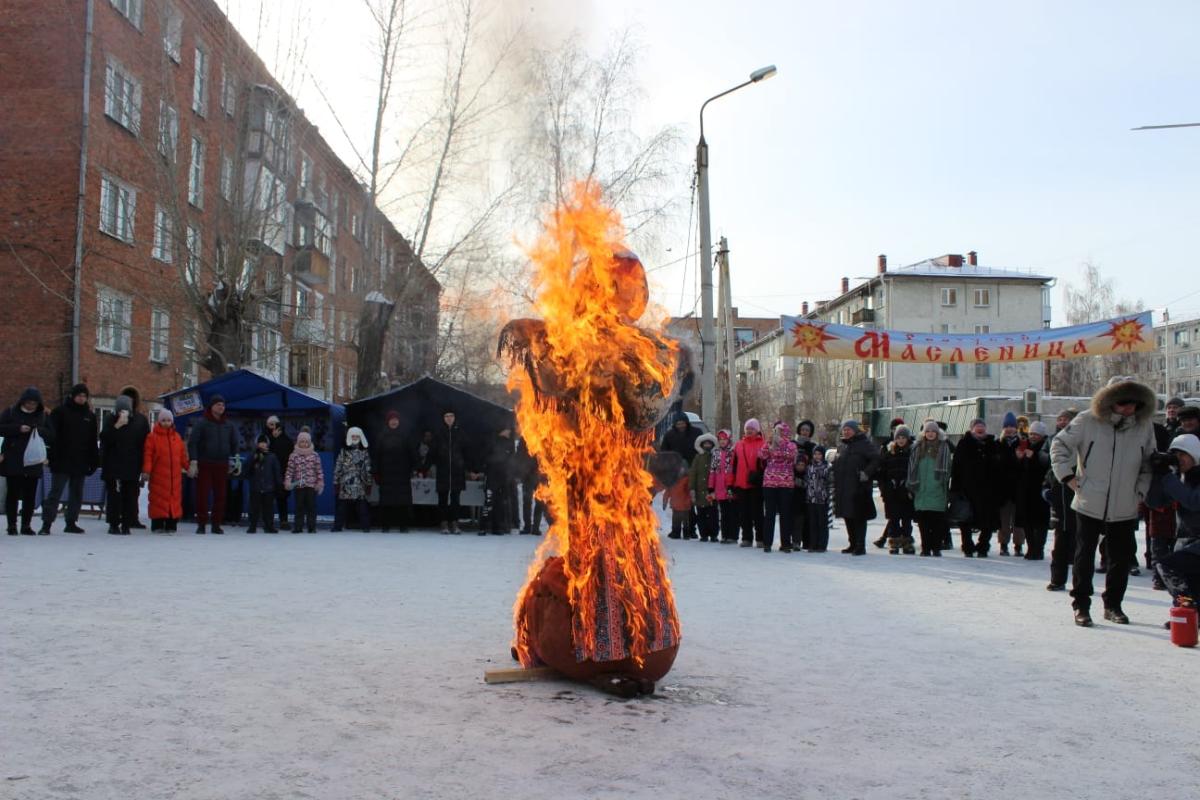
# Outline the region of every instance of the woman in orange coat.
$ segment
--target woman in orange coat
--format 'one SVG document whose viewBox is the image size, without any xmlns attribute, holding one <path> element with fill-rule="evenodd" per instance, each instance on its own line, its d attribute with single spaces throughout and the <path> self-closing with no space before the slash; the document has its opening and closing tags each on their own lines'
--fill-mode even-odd
<svg viewBox="0 0 1200 800">
<path fill-rule="evenodd" d="M 178 519 L 182 517 L 182 477 L 190 465 L 186 446 L 174 426 L 174 417 L 168 409 L 161 409 L 156 416 L 156 423 L 145 442 L 142 472 L 142 479 L 149 482 L 149 515 L 151 519 L 151 529 L 160 532 L 175 532 Z"/>
</svg>

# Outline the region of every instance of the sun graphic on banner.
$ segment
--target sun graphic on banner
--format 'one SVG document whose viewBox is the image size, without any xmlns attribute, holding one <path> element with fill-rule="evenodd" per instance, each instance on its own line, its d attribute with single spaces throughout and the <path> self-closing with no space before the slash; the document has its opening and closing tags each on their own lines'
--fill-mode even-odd
<svg viewBox="0 0 1200 800">
<path fill-rule="evenodd" d="M 825 342 L 836 340 L 837 337 L 826 333 L 826 326 L 803 322 L 798 322 L 792 327 L 793 338 L 793 346 L 803 350 L 806 355 L 810 356 L 815 352 L 826 353 Z"/>
<path fill-rule="evenodd" d="M 1132 352 L 1134 346 L 1148 341 L 1142 336 L 1145 326 L 1135 318 L 1111 322 L 1111 329 L 1100 336 L 1110 336 L 1113 341 L 1112 350 L 1116 351 L 1123 347 Z"/>
</svg>

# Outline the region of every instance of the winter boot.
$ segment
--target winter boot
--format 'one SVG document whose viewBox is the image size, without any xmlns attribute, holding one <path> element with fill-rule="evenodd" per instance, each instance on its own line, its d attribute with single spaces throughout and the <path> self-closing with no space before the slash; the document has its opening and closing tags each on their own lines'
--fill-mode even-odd
<svg viewBox="0 0 1200 800">
<path fill-rule="evenodd" d="M 206 524 L 203 523 L 199 524 L 195 533 L 198 535 L 202 535 L 207 533 Z"/>
<path fill-rule="evenodd" d="M 1001 544 L 999 548 L 998 554 L 1005 557 L 1010 556 L 1010 553 L 1007 544 Z"/>
<path fill-rule="evenodd" d="M 85 530 L 80 527 L 74 522 L 70 522 L 64 527 L 64 532 L 68 533 L 77 534 L 84 534 Z"/>
<path fill-rule="evenodd" d="M 1124 613 L 1118 605 L 1111 607 L 1106 607 L 1104 611 L 1104 619 L 1112 622 L 1116 624 L 1129 625 L 1129 619 Z"/>
<path fill-rule="evenodd" d="M 1084 609 L 1077 609 L 1074 614 L 1074 620 L 1076 625 L 1082 627 L 1093 627 L 1093 622 L 1088 610 Z"/>
<path fill-rule="evenodd" d="M 882 535 L 877 539 L 873 541 L 874 547 L 881 549 L 890 541 L 890 537 L 885 536 L 887 535 Z"/>
<path fill-rule="evenodd" d="M 901 539 L 901 547 L 904 554 L 910 555 L 915 554 L 914 539 L 910 536 L 903 536 Z"/>
<path fill-rule="evenodd" d="M 889 554 L 894 555 L 899 554 L 900 550 L 900 537 L 893 537 L 887 537 L 887 542 Z"/>
</svg>

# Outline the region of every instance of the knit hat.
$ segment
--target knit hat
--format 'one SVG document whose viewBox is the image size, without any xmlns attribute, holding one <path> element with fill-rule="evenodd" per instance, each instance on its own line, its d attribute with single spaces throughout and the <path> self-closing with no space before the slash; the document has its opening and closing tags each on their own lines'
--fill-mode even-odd
<svg viewBox="0 0 1200 800">
<path fill-rule="evenodd" d="M 746 420 L 743 426 L 744 433 L 754 432 L 757 433 L 761 433 L 761 423 L 755 418 L 751 418 Z"/>
<path fill-rule="evenodd" d="M 1185 404 L 1183 400 L 1179 397 L 1172 397 L 1165 403 L 1166 407 L 1173 407 L 1182 408 Z"/>
<path fill-rule="evenodd" d="M 913 438 L 911 430 L 905 425 L 898 425 L 893 432 L 893 437 L 897 438 L 902 436 L 910 440 Z"/>
<path fill-rule="evenodd" d="M 1029 429 L 1029 434 L 1037 434 L 1043 436 L 1043 437 L 1048 436 L 1049 432 L 1045 423 L 1039 420 L 1031 423 Z"/>
<path fill-rule="evenodd" d="M 125 395 L 120 395 L 115 399 L 114 406 L 114 410 L 118 412 L 123 410 L 132 414 L 133 408 L 132 399 Z"/>
<path fill-rule="evenodd" d="M 711 443 L 714 448 L 718 445 L 717 437 L 710 433 L 706 433 L 696 438 L 694 447 L 698 453 L 704 452 L 702 445 L 705 443 Z"/>
<path fill-rule="evenodd" d="M 393 410 L 389 410 L 385 416 L 385 420 L 388 424 L 394 419 L 398 421 L 401 419 L 400 415 L 397 411 Z"/>
<path fill-rule="evenodd" d="M 974 418 L 970 423 L 967 430 L 972 430 L 978 425 L 984 425 L 986 429 L 986 421 L 981 418 Z"/>
<path fill-rule="evenodd" d="M 716 435 L 719 442 L 722 439 L 732 439 L 732 435 L 730 430 L 726 429 L 719 429 Z"/>
<path fill-rule="evenodd" d="M 1200 419 L 1200 408 L 1186 405 L 1177 413 L 1177 419 L 1181 420 L 1194 419 Z"/>
<path fill-rule="evenodd" d="M 826 453 L 827 449 L 824 445 L 817 444 L 813 449 L 814 454 L 819 452 L 823 455 Z"/>
<path fill-rule="evenodd" d="M 1004 428 L 1016 428 L 1018 425 L 1016 413 L 1010 411 L 1004 415 L 1001 427 Z"/>
<path fill-rule="evenodd" d="M 890 428 L 894 429 L 900 426 L 905 424 L 904 419 L 900 417 L 896 417 L 891 420 L 890 424 Z"/>
<path fill-rule="evenodd" d="M 220 403 L 226 403 L 225 398 L 220 394 L 213 394 L 208 400 L 206 404 L 206 409 L 211 409 L 215 404 Z"/>
<path fill-rule="evenodd" d="M 76 385 L 72 386 L 67 397 L 73 398 L 72 399 L 81 394 L 87 396 L 91 396 L 88 387 L 83 383 L 77 383 Z"/>
<path fill-rule="evenodd" d="M 173 413 L 165 407 L 158 410 L 155 414 L 155 418 L 156 422 L 161 422 L 164 418 L 174 423 L 174 418 Z"/>
<path fill-rule="evenodd" d="M 928 432 L 930 431 L 939 432 L 940 428 L 938 422 L 931 419 L 926 421 L 922 427 L 922 432 Z"/>
<path fill-rule="evenodd" d="M 851 418 L 846 420 L 842 422 L 841 427 L 844 428 L 850 428 L 857 433 L 861 431 L 860 424 L 856 419 Z"/>
<path fill-rule="evenodd" d="M 1169 450 L 1179 450 L 1191 456 L 1194 461 L 1200 463 L 1200 439 L 1194 434 L 1185 434 L 1174 437 L 1169 446 Z"/>
</svg>

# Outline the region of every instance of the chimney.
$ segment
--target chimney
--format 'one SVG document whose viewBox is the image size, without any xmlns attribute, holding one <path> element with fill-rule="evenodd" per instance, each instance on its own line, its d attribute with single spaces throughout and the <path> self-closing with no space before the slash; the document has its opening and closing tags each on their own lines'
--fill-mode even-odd
<svg viewBox="0 0 1200 800">
<path fill-rule="evenodd" d="M 967 261 L 968 265 L 973 266 L 978 266 L 978 257 L 976 251 L 973 250 L 968 252 L 967 257 Z"/>
<path fill-rule="evenodd" d="M 887 271 L 887 256 L 884 254 L 880 254 L 878 257 L 878 274 L 885 274 Z"/>
<path fill-rule="evenodd" d="M 807 301 L 803 301 L 801 308 L 802 316 L 807 316 L 809 312 L 809 304 Z"/>
<path fill-rule="evenodd" d="M 841 291 L 843 295 L 849 292 L 849 277 L 842 277 L 841 282 Z"/>
</svg>

